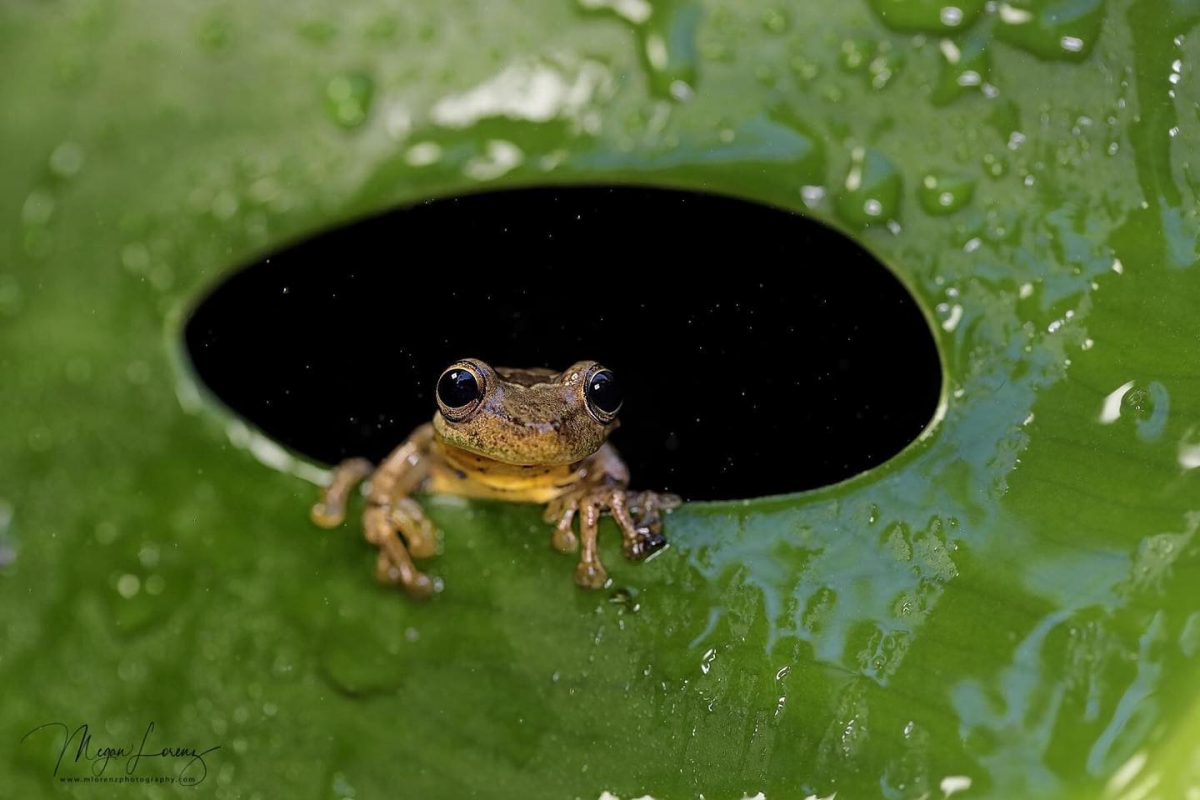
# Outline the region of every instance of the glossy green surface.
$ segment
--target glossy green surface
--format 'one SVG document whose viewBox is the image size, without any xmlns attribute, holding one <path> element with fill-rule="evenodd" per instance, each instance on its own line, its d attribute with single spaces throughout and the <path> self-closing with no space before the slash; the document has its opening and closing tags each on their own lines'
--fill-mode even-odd
<svg viewBox="0 0 1200 800">
<path fill-rule="evenodd" d="M 0 10 L 0 369 L 0 550 L 10 562 L 0 573 L 0 776 L 5 797 L 51 796 L 52 742 L 17 740 L 44 721 L 90 722 L 97 739 L 129 741 L 152 719 L 167 744 L 221 746 L 199 791 L 220 798 L 528 797 L 783 798 L 805 797 L 1197 797 L 1200 793 L 1200 372 L 1198 248 L 1200 3 L 1181 0 L 965 3 L 958 22 L 926 0 L 793 4 L 616 0 L 413 4 L 14 2 Z M 420 606 L 371 582 L 372 556 L 353 526 L 328 534 L 306 523 L 313 487 L 285 470 L 289 458 L 204 403 L 175 364 L 180 309 L 231 266 L 323 226 L 427 195 L 543 181 L 630 181 L 709 188 L 795 208 L 845 227 L 898 271 L 929 311 L 947 364 L 945 409 L 924 438 L 884 467 L 840 486 L 799 496 L 686 507 L 669 520 L 673 548 L 645 566 L 622 562 L 608 527 L 604 553 L 624 602 L 576 591 L 534 508 L 431 501 L 432 516 L 451 535 L 433 569 L 447 589 Z M 170 797 L 180 788 L 122 786 L 112 796 Z M 795 264 L 756 264 L 751 241 L 745 258 L 758 269 L 821 269 L 801 252 Z"/>
</svg>

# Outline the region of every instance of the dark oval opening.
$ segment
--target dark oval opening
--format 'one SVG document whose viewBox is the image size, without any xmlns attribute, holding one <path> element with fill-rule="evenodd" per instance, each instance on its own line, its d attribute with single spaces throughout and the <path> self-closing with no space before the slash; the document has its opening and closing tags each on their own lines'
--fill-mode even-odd
<svg viewBox="0 0 1200 800">
<path fill-rule="evenodd" d="M 226 404 L 283 444 L 325 463 L 360 455 L 378 461 L 436 411 L 433 389 L 443 369 L 462 356 L 501 366 L 564 368 L 578 360 L 596 359 L 618 374 L 626 399 L 613 441 L 630 465 L 634 487 L 674 491 L 689 499 L 732 499 L 793 492 L 835 483 L 885 461 L 918 436 L 935 412 L 942 383 L 932 332 L 914 300 L 892 273 L 847 237 L 799 215 L 727 197 L 632 187 L 576 187 L 515 190 L 429 201 L 315 236 L 234 274 L 199 305 L 186 326 L 186 344 L 199 376 Z"/>
</svg>

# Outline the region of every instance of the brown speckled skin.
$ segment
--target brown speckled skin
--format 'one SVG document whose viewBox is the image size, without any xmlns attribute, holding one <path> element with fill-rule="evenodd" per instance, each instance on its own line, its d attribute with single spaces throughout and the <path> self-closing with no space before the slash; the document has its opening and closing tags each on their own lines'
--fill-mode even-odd
<svg viewBox="0 0 1200 800">
<path fill-rule="evenodd" d="M 629 471 L 606 438 L 620 424 L 589 407 L 584 391 L 588 377 L 601 367 L 593 361 L 580 361 L 565 370 L 494 368 L 476 359 L 465 359 L 451 367 L 470 370 L 483 388 L 482 398 L 461 410 L 440 406 L 432 422 L 421 426 L 377 468 L 360 458 L 341 463 L 311 514 L 316 523 L 330 528 L 343 522 L 348 494 L 357 482 L 370 476 L 369 502 L 363 518 L 365 538 L 379 548 L 376 575 L 382 583 L 403 585 L 412 596 L 426 597 L 435 586 L 410 560 L 434 555 L 439 535 L 410 494 L 420 491 L 547 505 L 545 518 L 555 524 L 550 543 L 559 551 L 572 552 L 583 543 L 574 581 L 584 588 L 600 588 L 608 579 L 596 551 L 597 522 L 602 512 L 610 513 L 623 533 L 623 554 L 639 560 L 663 545 L 661 512 L 679 506 L 679 497 L 648 492 L 628 492 Z M 572 529 L 574 516 L 579 515 L 579 538 Z"/>
<path fill-rule="evenodd" d="M 600 449 L 618 422 L 602 423 L 589 411 L 583 395 L 585 378 L 596 362 L 580 361 L 558 374 L 546 369 L 495 369 L 474 358 L 460 362 L 471 367 L 483 378 L 484 396 L 477 411 L 461 422 L 453 422 L 441 413 L 434 416 L 433 425 L 436 437 L 444 444 L 513 465 L 562 465 L 580 461 Z"/>
</svg>

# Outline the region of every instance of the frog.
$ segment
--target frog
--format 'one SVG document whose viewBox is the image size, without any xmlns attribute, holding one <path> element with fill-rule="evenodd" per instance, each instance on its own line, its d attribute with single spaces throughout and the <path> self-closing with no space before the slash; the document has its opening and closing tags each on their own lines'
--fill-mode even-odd
<svg viewBox="0 0 1200 800">
<path fill-rule="evenodd" d="M 585 589 L 600 589 L 609 581 L 597 548 L 599 519 L 608 514 L 622 534 L 622 554 L 631 561 L 642 561 L 665 548 L 664 515 L 681 505 L 681 497 L 667 492 L 630 491 L 630 471 L 608 438 L 618 427 L 624 397 L 615 373 L 596 361 L 578 361 L 564 370 L 493 367 L 481 359 L 469 358 L 454 362 L 439 375 L 435 392 L 437 410 L 431 421 L 420 425 L 378 465 L 358 456 L 338 463 L 310 513 L 314 523 L 326 529 L 341 526 L 353 488 L 362 483 L 366 501 L 361 521 L 365 540 L 378 549 L 374 576 L 380 584 L 402 587 L 412 598 L 426 598 L 440 587 L 413 563 L 437 555 L 442 536 L 425 513 L 414 494 L 448 494 L 469 498 L 543 505 L 552 548 L 563 553 L 580 552 L 573 574 L 574 583 Z"/>
</svg>

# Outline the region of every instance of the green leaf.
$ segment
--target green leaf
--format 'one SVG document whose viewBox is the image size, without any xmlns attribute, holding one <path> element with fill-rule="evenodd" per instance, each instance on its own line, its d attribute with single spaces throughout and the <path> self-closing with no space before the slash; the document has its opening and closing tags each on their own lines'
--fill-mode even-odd
<svg viewBox="0 0 1200 800">
<path fill-rule="evenodd" d="M 928 3 L 514 2 L 416 4 L 15 2 L 0 11 L 0 154 L 0 555 L 0 729 L 4 793 L 50 797 L 59 744 L 36 725 L 89 723 L 94 746 L 134 743 L 153 720 L 155 746 L 222 747 L 206 758 L 208 790 L 221 797 L 708 797 L 1171 797 L 1192 797 L 1200 783 L 1200 541 L 1200 336 L 1197 203 L 1199 3 L 1185 0 L 972 4 L 946 15 Z M 373 584 L 370 552 L 352 525 L 331 534 L 308 526 L 311 470 L 212 405 L 179 364 L 179 327 L 189 303 L 233 266 L 325 226 L 424 197 L 506 184 L 620 181 L 705 188 L 796 209 L 845 228 L 893 268 L 929 311 L 946 363 L 945 405 L 926 435 L 887 465 L 834 488 L 793 496 L 686 506 L 668 520 L 672 549 L 644 566 L 621 561 L 611 527 L 601 534 L 618 594 L 577 592 L 534 507 L 429 500 L 449 543 L 433 567 L 448 588 L 423 606 Z M 165 798 L 174 788 L 140 784 L 120 791 Z M 137 775 L 176 774 L 177 765 L 141 764 Z"/>
</svg>

